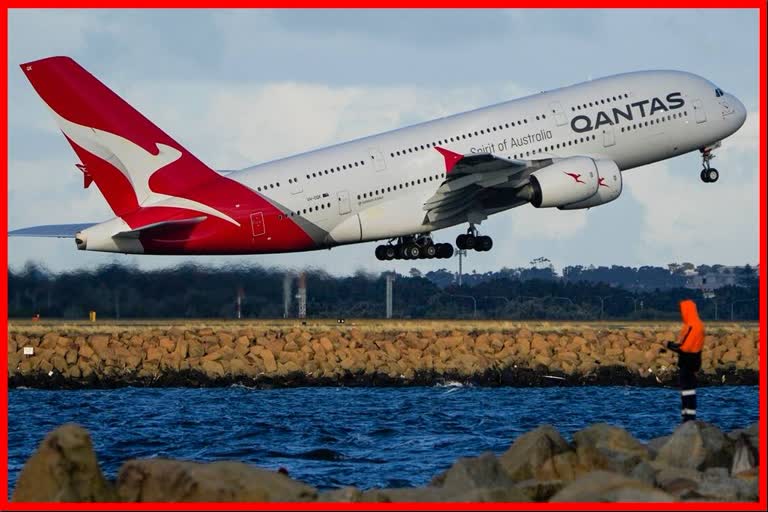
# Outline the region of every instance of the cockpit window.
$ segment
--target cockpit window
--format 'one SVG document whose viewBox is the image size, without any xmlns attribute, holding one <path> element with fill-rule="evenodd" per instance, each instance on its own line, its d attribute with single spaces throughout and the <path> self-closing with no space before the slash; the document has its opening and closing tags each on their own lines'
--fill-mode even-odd
<svg viewBox="0 0 768 512">
<path fill-rule="evenodd" d="M 720 97 L 724 95 L 724 93 L 720 88 L 716 88 L 715 91 L 715 93 L 716 97 Z"/>
</svg>

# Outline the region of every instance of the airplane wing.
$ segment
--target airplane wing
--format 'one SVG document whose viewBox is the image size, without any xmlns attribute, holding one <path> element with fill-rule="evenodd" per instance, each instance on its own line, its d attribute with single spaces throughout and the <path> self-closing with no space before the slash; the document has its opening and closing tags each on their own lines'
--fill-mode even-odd
<svg viewBox="0 0 768 512">
<path fill-rule="evenodd" d="M 68 238 L 75 238 L 75 234 L 98 223 L 81 223 L 79 224 L 71 224 L 49 225 L 36 226 L 19 229 L 7 232 L 9 236 L 28 237 L 45 237 Z"/>
<path fill-rule="evenodd" d="M 447 178 L 432 197 L 424 203 L 423 208 L 427 214 L 427 220 L 432 223 L 446 220 L 457 215 L 465 214 L 471 210 L 480 211 L 503 209 L 527 202 L 516 197 L 510 193 L 514 189 L 521 187 L 529 182 L 529 175 L 536 170 L 551 164 L 553 160 L 549 158 L 538 160 L 514 160 L 506 159 L 487 153 L 481 154 L 463 155 L 451 152 L 442 148 L 436 148 L 446 159 Z"/>
</svg>

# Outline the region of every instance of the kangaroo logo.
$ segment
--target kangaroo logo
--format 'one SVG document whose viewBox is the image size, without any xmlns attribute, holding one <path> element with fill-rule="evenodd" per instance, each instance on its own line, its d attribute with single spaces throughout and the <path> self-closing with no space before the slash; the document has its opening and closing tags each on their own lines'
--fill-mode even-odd
<svg viewBox="0 0 768 512">
<path fill-rule="evenodd" d="M 606 185 L 605 183 L 605 179 L 604 177 L 600 177 L 598 181 L 598 186 L 608 187 L 607 183 Z"/>
<path fill-rule="evenodd" d="M 580 179 L 581 175 L 581 174 L 565 172 L 563 173 L 573 178 L 576 183 L 580 183 L 584 184 L 585 182 Z"/>
<path fill-rule="evenodd" d="M 132 185 L 139 206 L 155 206 L 162 201 L 162 206 L 171 206 L 194 211 L 207 213 L 239 226 L 241 225 L 229 216 L 209 206 L 190 199 L 154 192 L 149 185 L 149 180 L 154 173 L 180 159 L 182 155 L 181 150 L 156 142 L 157 154 L 153 155 L 140 146 L 125 138 L 109 132 L 81 125 L 66 119 L 51 109 L 60 127 L 67 137 L 85 150 L 109 163 L 122 172 Z"/>
</svg>

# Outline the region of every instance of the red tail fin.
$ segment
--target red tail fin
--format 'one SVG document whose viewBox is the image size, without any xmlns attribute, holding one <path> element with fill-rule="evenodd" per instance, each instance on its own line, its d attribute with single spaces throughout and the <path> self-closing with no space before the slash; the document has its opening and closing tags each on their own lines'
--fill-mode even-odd
<svg viewBox="0 0 768 512">
<path fill-rule="evenodd" d="M 67 57 L 52 57 L 20 65 L 23 71 L 41 98 L 53 112 L 64 134 L 116 215 L 122 215 L 167 196 L 177 196 L 219 176 L 73 60 Z"/>
</svg>

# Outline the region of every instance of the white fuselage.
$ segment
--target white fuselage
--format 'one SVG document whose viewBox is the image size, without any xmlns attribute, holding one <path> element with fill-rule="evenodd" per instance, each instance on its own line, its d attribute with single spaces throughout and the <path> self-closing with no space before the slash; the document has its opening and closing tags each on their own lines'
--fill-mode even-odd
<svg viewBox="0 0 768 512">
<path fill-rule="evenodd" d="M 325 246 L 389 238 L 431 231 L 468 221 L 460 218 L 436 225 L 425 220 L 424 205 L 446 178 L 445 159 L 433 147 L 438 146 L 460 154 L 490 153 L 513 160 L 559 159 L 578 155 L 614 161 L 622 171 L 666 159 L 709 146 L 732 134 L 743 124 L 746 114 L 744 106 L 731 94 L 716 95 L 716 86 L 706 79 L 689 73 L 674 71 L 647 71 L 623 74 L 582 83 L 364 138 L 233 172 L 227 176 L 262 194 L 288 215 L 292 212 L 315 227 Z M 515 206 L 495 208 L 490 214 Z M 620 109 L 625 115 L 617 114 L 612 109 Z"/>
</svg>

